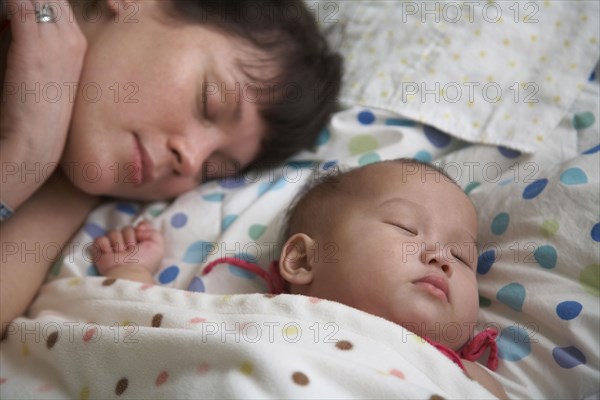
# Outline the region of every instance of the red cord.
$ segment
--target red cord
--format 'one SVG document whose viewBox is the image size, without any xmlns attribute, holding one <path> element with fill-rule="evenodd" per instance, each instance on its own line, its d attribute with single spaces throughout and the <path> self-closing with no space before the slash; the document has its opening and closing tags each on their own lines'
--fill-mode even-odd
<svg viewBox="0 0 600 400">
<path fill-rule="evenodd" d="M 277 260 L 272 261 L 269 267 L 269 272 L 265 271 L 257 265 L 234 257 L 223 257 L 210 262 L 204 269 L 202 274 L 206 275 L 212 271 L 214 267 L 220 264 L 230 264 L 253 273 L 263 278 L 266 282 L 270 293 L 275 294 L 281 294 L 284 290 L 285 282 L 279 273 L 278 262 Z"/>
</svg>

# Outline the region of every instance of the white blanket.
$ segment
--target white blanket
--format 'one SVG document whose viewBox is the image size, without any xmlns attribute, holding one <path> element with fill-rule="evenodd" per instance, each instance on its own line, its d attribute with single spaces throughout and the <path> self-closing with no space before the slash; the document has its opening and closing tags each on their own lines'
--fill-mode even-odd
<svg viewBox="0 0 600 400">
<path fill-rule="evenodd" d="M 399 398 L 422 399 L 493 397 L 477 383 L 466 377 L 458 366 L 417 336 L 390 322 L 337 303 L 296 295 L 211 295 L 97 277 L 79 278 L 59 279 L 46 285 L 30 310 L 29 318 L 18 318 L 9 329 L 6 341 L 2 343 L 0 394 L 1 398 L 172 398 Z"/>
</svg>

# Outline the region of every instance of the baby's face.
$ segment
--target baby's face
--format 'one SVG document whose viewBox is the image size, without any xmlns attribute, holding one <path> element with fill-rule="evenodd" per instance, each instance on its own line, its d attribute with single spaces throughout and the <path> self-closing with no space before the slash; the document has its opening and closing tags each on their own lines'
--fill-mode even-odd
<svg viewBox="0 0 600 400">
<path fill-rule="evenodd" d="M 395 322 L 416 333 L 456 349 L 460 348 L 468 339 L 477 320 L 478 304 L 478 292 L 476 278 L 477 254 L 476 248 L 477 218 L 475 208 L 460 188 L 435 171 L 416 166 L 385 163 L 371 166 L 361 171 L 354 184 L 361 195 L 348 196 L 346 205 L 336 208 L 333 225 L 326 237 L 315 237 L 317 249 L 311 268 L 312 280 L 308 285 L 294 286 L 299 293 L 340 302 Z"/>
</svg>

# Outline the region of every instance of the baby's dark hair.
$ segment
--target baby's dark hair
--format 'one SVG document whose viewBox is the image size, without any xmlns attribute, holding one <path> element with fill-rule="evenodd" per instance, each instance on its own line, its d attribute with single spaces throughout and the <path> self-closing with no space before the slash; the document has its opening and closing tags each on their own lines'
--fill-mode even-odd
<svg viewBox="0 0 600 400">
<path fill-rule="evenodd" d="M 365 169 L 373 166 L 388 163 L 398 164 L 407 166 L 412 165 L 425 168 L 438 173 L 445 179 L 455 184 L 455 180 L 448 175 L 443 169 L 436 165 L 409 158 L 401 158 L 393 160 L 383 161 L 346 171 L 336 168 L 330 169 L 317 177 L 300 191 L 288 209 L 282 231 L 282 242 L 284 242 L 295 233 L 310 231 L 310 226 L 316 219 L 321 227 L 327 227 L 331 221 L 332 212 L 327 211 L 342 205 L 344 200 L 357 194 L 353 186 L 348 184 L 352 176 Z M 324 210 L 323 204 L 329 204 L 328 208 Z M 408 170 L 407 174 L 414 173 Z"/>
<path fill-rule="evenodd" d="M 337 107 L 337 96 L 341 86 L 342 68 L 342 57 L 332 51 L 318 28 L 315 17 L 301 0 L 192 0 L 180 1 L 172 0 L 168 10 L 174 17 L 194 23 L 204 24 L 229 36 L 242 39 L 269 56 L 263 60 L 238 60 L 243 71 L 252 81 L 269 85 L 269 96 L 261 95 L 260 100 L 268 96 L 268 101 L 259 101 L 259 113 L 266 126 L 266 132 L 258 158 L 247 168 L 268 166 L 282 161 L 298 151 L 313 146 L 317 137 Z M 264 77 L 266 70 L 275 65 L 276 72 L 273 76 Z"/>
</svg>

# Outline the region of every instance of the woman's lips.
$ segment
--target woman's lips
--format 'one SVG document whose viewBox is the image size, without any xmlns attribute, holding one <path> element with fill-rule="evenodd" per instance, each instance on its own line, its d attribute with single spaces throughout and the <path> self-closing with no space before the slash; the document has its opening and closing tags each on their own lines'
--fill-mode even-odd
<svg viewBox="0 0 600 400">
<path fill-rule="evenodd" d="M 139 139 L 135 133 L 133 136 L 133 164 L 131 172 L 133 184 L 137 186 L 143 184 L 143 166 L 141 146 Z M 127 164 L 124 169 L 128 172 Z"/>
<path fill-rule="evenodd" d="M 134 133 L 134 160 L 133 181 L 135 185 L 141 185 L 149 182 L 154 179 L 154 165 L 146 149 L 142 143 L 138 135 Z"/>
<path fill-rule="evenodd" d="M 448 289 L 448 283 L 444 278 L 437 276 L 428 276 L 417 281 L 414 284 L 446 302 L 449 302 Z"/>
</svg>

